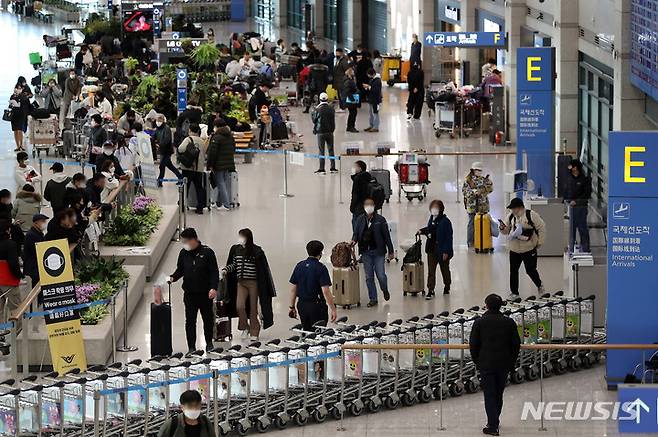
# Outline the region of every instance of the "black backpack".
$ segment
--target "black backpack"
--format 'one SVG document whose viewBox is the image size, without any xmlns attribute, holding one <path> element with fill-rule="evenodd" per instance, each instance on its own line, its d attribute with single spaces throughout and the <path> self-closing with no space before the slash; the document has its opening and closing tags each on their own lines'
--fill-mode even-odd
<svg viewBox="0 0 658 437">
<path fill-rule="evenodd" d="M 200 154 L 200 150 L 192 138 L 188 136 L 189 143 L 186 147 L 184 152 L 178 154 L 178 160 L 182 166 L 190 168 L 197 168 L 198 159 Z"/>
<path fill-rule="evenodd" d="M 531 217 L 531 211 L 532 210 L 526 209 L 525 213 L 528 225 L 532 227 L 529 231 L 529 235 L 525 235 L 527 231 L 524 230 L 522 235 L 524 235 L 528 237 L 531 237 L 533 233 L 538 235 L 538 231 L 535 227 Z M 509 219 L 510 224 L 511 224 L 513 220 L 515 225 L 516 223 L 516 219 L 514 216 L 514 214 L 510 214 Z"/>
<path fill-rule="evenodd" d="M 378 182 L 374 177 L 368 182 L 368 197 L 374 200 L 376 210 L 381 210 L 385 201 L 386 197 L 386 191 L 383 185 Z"/>
<path fill-rule="evenodd" d="M 421 261 L 422 257 L 422 242 L 419 238 L 414 244 L 405 254 L 403 260 L 403 264 L 413 264 Z"/>
</svg>

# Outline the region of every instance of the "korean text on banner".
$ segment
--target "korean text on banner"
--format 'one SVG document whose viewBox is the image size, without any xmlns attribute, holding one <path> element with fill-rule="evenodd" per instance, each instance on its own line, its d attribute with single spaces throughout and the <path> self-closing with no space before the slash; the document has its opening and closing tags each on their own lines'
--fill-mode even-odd
<svg viewBox="0 0 658 437">
<path fill-rule="evenodd" d="M 71 259 L 69 245 L 66 239 L 37 243 L 36 248 L 43 304 L 44 310 L 55 310 L 77 304 L 75 289 L 73 267 Z M 62 374 L 77 367 L 82 371 L 86 370 L 87 365 L 79 314 L 78 310 L 67 310 L 62 312 L 57 312 L 44 316 L 47 329 L 50 349 L 54 370 Z"/>
<path fill-rule="evenodd" d="M 141 170 L 142 174 L 141 176 L 144 186 L 150 188 L 157 188 L 157 180 L 158 174 L 156 174 L 156 170 L 151 143 L 151 137 L 144 132 L 139 132 L 136 134 L 137 142 L 137 146 L 139 150 Z"/>
</svg>

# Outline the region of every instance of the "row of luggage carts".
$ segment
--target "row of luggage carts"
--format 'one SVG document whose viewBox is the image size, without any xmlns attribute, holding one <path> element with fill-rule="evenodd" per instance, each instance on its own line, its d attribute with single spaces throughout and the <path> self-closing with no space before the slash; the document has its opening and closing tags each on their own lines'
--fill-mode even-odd
<svg viewBox="0 0 658 437">
<path fill-rule="evenodd" d="M 294 335 L 288 338 L 215 349 L 211 352 L 163 357 L 92 367 L 85 372 L 74 371 L 62 376 L 55 373 L 0 383 L 0 435 L 119 436 L 153 436 L 167 417 L 178 412 L 178 398 L 185 389 L 196 389 L 203 395 L 204 411 L 222 436 L 234 432 L 242 436 L 253 430 L 264 432 L 273 427 L 282 429 L 292 424 L 302 426 L 310 421 L 323 422 L 329 418 L 340 419 L 347 413 L 355 416 L 429 401 L 476 392 L 479 388 L 478 373 L 468 350 L 394 349 L 342 349 L 344 345 L 412 344 L 467 344 L 473 322 L 485 312 L 479 306 L 465 309 L 385 322 L 374 321 L 363 325 L 350 324 L 345 316 L 332 327 L 318 327 L 314 333 L 303 332 L 300 325 L 292 328 Z M 560 293 L 509 302 L 502 309 L 518 323 L 522 343 L 604 343 L 606 335 L 593 329 L 593 298 L 567 298 Z M 515 383 L 537 379 L 542 365 L 545 377 L 596 364 L 600 356 L 585 347 L 581 350 L 555 351 L 541 355 L 535 350 L 523 350 L 509 381 Z"/>
<path fill-rule="evenodd" d="M 454 84 L 438 83 L 433 83 L 427 88 L 426 97 L 430 117 L 433 111 L 435 119 L 433 125 L 436 137 L 440 138 L 443 133 L 448 133 L 451 138 L 460 137 L 469 137 L 473 131 L 479 127 L 481 123 L 482 111 L 482 94 L 480 88 L 471 89 L 467 95 L 463 90 L 459 92 L 454 88 Z"/>
</svg>

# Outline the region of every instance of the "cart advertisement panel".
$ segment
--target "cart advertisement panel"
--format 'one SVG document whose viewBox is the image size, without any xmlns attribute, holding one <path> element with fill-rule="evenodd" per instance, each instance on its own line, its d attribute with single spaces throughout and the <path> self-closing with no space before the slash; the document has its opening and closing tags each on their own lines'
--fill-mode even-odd
<svg viewBox="0 0 658 437">
<path fill-rule="evenodd" d="M 44 310 L 48 311 L 71 306 L 77 303 L 75 290 L 73 270 L 69 246 L 66 239 L 37 243 L 36 248 Z M 45 317 L 50 349 L 54 370 L 62 374 L 77 367 L 83 372 L 87 366 L 79 314 L 78 310 L 67 310 L 47 315 Z"/>
</svg>

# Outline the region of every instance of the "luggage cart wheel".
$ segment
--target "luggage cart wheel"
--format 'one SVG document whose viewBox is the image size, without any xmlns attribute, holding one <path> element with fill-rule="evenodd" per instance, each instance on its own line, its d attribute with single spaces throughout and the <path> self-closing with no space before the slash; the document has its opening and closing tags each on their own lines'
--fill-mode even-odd
<svg viewBox="0 0 658 437">
<path fill-rule="evenodd" d="M 274 416 L 273 422 L 276 428 L 282 430 L 286 428 L 288 423 L 289 422 L 280 416 L 276 416 L 275 418 Z"/>
<path fill-rule="evenodd" d="M 453 384 L 449 385 L 449 392 L 452 397 L 457 397 L 461 396 L 464 392 L 464 385 L 462 381 L 455 381 Z"/>
<path fill-rule="evenodd" d="M 523 370 L 521 369 L 516 369 L 515 371 L 511 373 L 511 382 L 514 384 L 519 384 L 523 382 L 524 380 L 525 374 Z"/>
<path fill-rule="evenodd" d="M 294 415 L 293 419 L 296 425 L 301 426 L 305 426 L 308 422 L 308 418 L 309 418 L 308 414 L 305 410 L 304 412 L 300 414 L 300 413 Z"/>
<path fill-rule="evenodd" d="M 417 396 L 420 403 L 427 403 L 431 401 L 432 397 L 431 389 L 427 389 L 423 388 L 417 392 Z"/>
<path fill-rule="evenodd" d="M 544 368 L 543 370 L 544 376 L 544 377 L 548 377 L 548 376 L 552 375 L 553 371 L 553 366 L 551 362 L 546 362 L 543 364 Z"/>
<path fill-rule="evenodd" d="M 313 419 L 316 423 L 322 423 L 326 421 L 327 417 L 327 412 L 316 408 L 316 409 L 313 410 L 311 414 Z"/>
<path fill-rule="evenodd" d="M 364 407 L 363 402 L 357 399 L 350 404 L 348 408 L 349 413 L 354 416 L 359 416 L 363 413 L 364 409 Z"/>
<path fill-rule="evenodd" d="M 441 132 L 439 131 L 435 131 L 435 136 L 437 139 L 441 137 Z"/>
<path fill-rule="evenodd" d="M 396 397 L 387 396 L 384 400 L 384 404 L 387 409 L 396 409 L 399 405 L 399 400 L 396 395 Z"/>
<path fill-rule="evenodd" d="M 580 369 L 582 362 L 582 361 L 579 356 L 575 355 L 570 361 L 569 359 L 568 366 L 569 370 L 574 371 L 576 371 Z"/>
<path fill-rule="evenodd" d="M 588 368 L 592 367 L 595 363 L 596 362 L 592 352 L 591 352 L 583 354 L 582 357 L 582 365 L 584 368 Z"/>
<path fill-rule="evenodd" d="M 433 390 L 433 395 L 436 400 L 445 399 L 449 396 L 449 392 L 445 384 L 440 384 L 442 385 L 435 386 Z M 443 393 L 440 392 L 443 391 Z"/>
<path fill-rule="evenodd" d="M 378 412 L 381 408 L 382 407 L 382 403 L 381 399 L 377 396 L 376 395 L 371 398 L 367 400 L 365 404 L 367 409 L 370 413 L 374 413 Z"/>
<path fill-rule="evenodd" d="M 567 363 L 565 359 L 561 358 L 555 363 L 554 368 L 554 373 L 560 375 L 560 374 L 564 374 L 567 370 L 568 368 Z"/>
<path fill-rule="evenodd" d="M 257 420 L 255 423 L 255 427 L 258 433 L 264 433 L 268 431 L 270 424 L 269 422 L 265 422 L 260 420 Z"/>
<path fill-rule="evenodd" d="M 471 394 L 475 393 L 479 390 L 480 386 L 480 382 L 478 378 L 475 376 L 471 378 L 470 378 L 465 381 L 465 389 L 467 393 Z"/>
<path fill-rule="evenodd" d="M 243 425 L 242 424 L 238 424 L 235 429 L 238 435 L 243 436 L 247 435 L 249 431 L 249 428 L 247 428 Z"/>
<path fill-rule="evenodd" d="M 535 364 L 528 366 L 525 371 L 525 379 L 529 381 L 534 381 L 538 379 L 539 377 L 539 370 Z"/>
<path fill-rule="evenodd" d="M 415 404 L 417 400 L 418 399 L 414 396 L 410 396 L 409 394 L 405 393 L 401 396 L 401 401 L 403 405 L 407 406 L 411 406 Z"/>
</svg>

